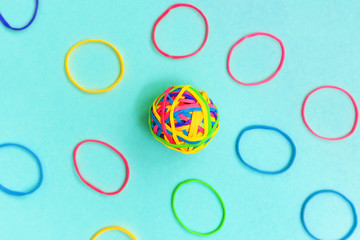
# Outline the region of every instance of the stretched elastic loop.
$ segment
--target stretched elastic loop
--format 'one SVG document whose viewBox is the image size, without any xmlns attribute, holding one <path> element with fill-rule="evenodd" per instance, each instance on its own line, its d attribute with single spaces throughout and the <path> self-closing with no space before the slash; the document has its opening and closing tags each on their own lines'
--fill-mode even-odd
<svg viewBox="0 0 360 240">
<path fill-rule="evenodd" d="M 101 230 L 94 235 L 91 239 L 91 240 L 95 240 L 98 236 L 107 231 L 114 230 L 122 231 L 123 232 L 129 236 L 132 240 L 136 240 L 136 238 L 132 233 L 125 229 L 121 227 L 117 226 L 110 226 L 112 227 L 107 227 Z"/>
<path fill-rule="evenodd" d="M 1 14 L 0 12 L 0 20 L 4 25 L 6 27 L 12 30 L 18 31 L 23 30 L 30 26 L 33 22 L 37 14 L 39 2 L 39 0 L 35 0 L 35 10 L 33 15 L 30 21 L 25 26 L 20 28 L 12 27 L 5 19 Z"/>
<path fill-rule="evenodd" d="M 344 139 L 350 136 L 355 132 L 358 122 L 358 108 L 355 100 L 350 93 L 343 89 L 339 87 L 333 86 L 323 86 L 319 87 L 310 92 L 306 97 L 303 103 L 302 110 L 302 117 L 305 125 L 311 133 L 318 137 L 326 140 L 335 141 Z M 350 132 L 345 135 L 341 137 L 335 138 L 330 138 L 321 136 L 318 134 L 313 130 L 312 130 L 307 121 L 305 115 L 305 110 L 306 104 L 310 96 L 317 91 L 325 88 L 336 89 L 341 91 L 347 95 L 349 97 L 353 104 L 355 112 L 355 119 L 354 124 Z"/>
<path fill-rule="evenodd" d="M 228 72 L 232 79 L 239 83 L 243 85 L 249 86 L 258 85 L 265 83 L 271 80 L 278 74 L 282 67 L 284 62 L 285 56 L 285 48 L 283 42 L 277 37 L 269 33 L 260 32 L 256 32 L 248 35 L 242 38 L 235 43 L 230 50 L 228 55 L 227 62 L 227 68 Z M 230 62 L 233 50 L 235 49 L 237 45 L 238 45 L 246 39 L 249 38 L 254 37 L 259 35 L 261 35 L 270 37 L 276 40 L 280 45 L 282 52 L 281 59 L 279 64 L 276 70 L 271 76 L 264 80 L 259 82 L 251 83 L 246 83 L 239 80 L 232 74 L 230 66 Z"/>
<path fill-rule="evenodd" d="M 209 30 L 208 22 L 206 17 L 202 11 L 196 7 L 192 5 L 183 3 L 178 3 L 180 4 L 175 4 L 173 5 L 162 14 L 156 21 L 153 28 L 152 36 L 152 40 L 155 47 L 161 54 L 167 57 L 175 59 L 178 59 L 190 57 L 200 52 L 205 45 L 207 41 L 208 37 L 208 28 Z M 204 40 L 202 44 L 198 50 L 190 54 L 177 56 L 175 55 L 171 55 L 161 50 L 157 43 L 155 38 L 155 34 L 157 26 L 162 19 L 173 9 L 177 8 L 179 7 L 187 7 L 191 8 L 195 10 L 203 17 L 206 27 L 206 31 Z"/>
<path fill-rule="evenodd" d="M 296 154 L 296 148 L 294 143 L 290 137 L 285 133 L 279 129 L 273 127 L 261 125 L 255 125 L 244 128 L 243 130 L 242 130 L 237 140 L 236 146 L 237 154 L 241 162 L 248 167 L 253 170 L 260 173 L 267 174 L 275 175 L 276 174 L 280 174 L 288 170 L 292 165 L 294 161 Z M 240 150 L 240 146 L 239 148 L 241 138 L 245 132 L 250 131 L 248 130 L 253 130 L 256 129 L 261 129 L 275 131 L 279 133 L 289 142 L 291 146 L 292 152 L 290 159 L 287 165 L 281 169 L 276 171 L 269 171 L 261 170 L 257 168 L 252 166 L 245 161 L 241 155 Z"/>
<path fill-rule="evenodd" d="M 22 196 L 30 194 L 34 192 L 41 186 L 43 179 L 43 172 L 41 163 L 37 155 L 28 148 L 22 145 L 14 143 L 5 143 L 0 145 L 0 148 L 5 147 L 11 146 L 20 148 L 30 153 L 36 161 L 39 167 L 40 176 L 39 181 L 35 187 L 34 187 L 30 190 L 26 192 L 24 192 L 14 191 L 7 188 L 2 185 L 0 185 L 0 190 L 1 190 L 11 195 L 20 196 Z"/>
<path fill-rule="evenodd" d="M 112 89 L 119 83 L 123 76 L 124 72 L 124 65 L 120 52 L 111 44 L 103 40 L 93 39 L 89 39 L 80 42 L 74 45 L 69 51 L 66 56 L 65 61 L 65 69 L 68 77 L 73 84 L 81 90 L 88 93 L 100 93 L 109 91 Z M 83 44 L 89 42 L 97 42 L 102 43 L 108 46 L 113 49 L 116 53 L 118 57 L 120 64 L 120 73 L 118 77 L 114 83 L 108 87 L 103 89 L 95 90 L 90 90 L 83 87 L 75 81 L 73 77 L 71 75 L 69 68 L 69 60 L 70 56 L 74 49 Z"/>
<path fill-rule="evenodd" d="M 222 199 L 215 189 L 212 187 L 207 183 L 201 180 L 195 179 L 190 179 L 180 183 L 175 189 L 172 195 L 172 200 L 171 205 L 172 203 L 172 209 L 177 220 L 183 228 L 184 228 L 188 231 L 194 234 L 202 236 L 208 236 L 213 234 L 217 232 L 221 229 L 224 224 L 226 216 L 226 212 L 224 203 Z M 216 229 L 212 231 L 205 233 L 203 233 L 192 230 L 186 226 L 185 225 L 180 219 L 176 211 L 175 206 L 175 200 L 176 194 L 180 187 L 191 182 L 197 182 L 202 184 L 207 187 L 215 194 L 219 201 L 221 205 L 223 213 L 222 219 L 220 223 Z"/>
<path fill-rule="evenodd" d="M 357 216 L 355 207 L 353 204 L 349 199 L 339 192 L 332 190 L 324 189 L 326 190 L 320 190 L 313 193 L 307 198 L 303 204 L 301 211 L 301 221 L 303 226 L 305 230 L 312 238 L 317 240 L 321 240 L 321 239 L 313 235 L 308 228 L 305 221 L 305 213 L 306 207 L 310 200 L 316 196 L 317 195 L 324 193 L 331 193 L 337 195 L 343 199 L 344 201 L 348 203 L 351 208 L 353 216 L 353 224 L 349 231 L 346 234 L 346 235 L 341 238 L 338 239 L 341 240 L 345 240 L 349 238 L 353 233 L 355 230 L 357 226 L 357 221 L 358 223 Z"/>
<path fill-rule="evenodd" d="M 102 194 L 109 195 L 115 195 L 121 192 L 125 187 L 128 181 L 130 173 L 129 166 L 127 161 L 125 157 L 116 149 L 112 146 L 104 142 L 97 140 L 86 140 L 81 142 L 75 147 L 75 148 L 73 152 L 73 157 L 75 169 L 81 180 L 88 186 L 94 190 Z M 126 171 L 126 177 L 124 182 L 122 186 L 121 186 L 119 190 L 112 192 L 106 192 L 98 188 L 92 184 L 87 181 L 81 174 L 78 167 L 76 157 L 79 147 L 83 144 L 89 142 L 93 142 L 101 144 L 106 146 L 112 150 L 119 155 L 122 159 L 125 165 Z"/>
</svg>

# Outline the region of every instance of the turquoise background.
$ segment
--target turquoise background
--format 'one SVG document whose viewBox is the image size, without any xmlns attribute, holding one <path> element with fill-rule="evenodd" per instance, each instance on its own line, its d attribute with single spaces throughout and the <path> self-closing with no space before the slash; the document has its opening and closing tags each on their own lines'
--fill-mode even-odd
<svg viewBox="0 0 360 240">
<path fill-rule="evenodd" d="M 16 197 L 0 192 L 0 239 L 90 239 L 94 233 L 106 226 L 119 225 L 129 230 L 139 239 L 202 239 L 185 231 L 174 218 L 170 204 L 172 191 L 178 183 L 190 178 L 205 180 L 217 190 L 225 202 L 227 213 L 225 224 L 221 231 L 205 239 L 301 240 L 310 238 L 301 226 L 300 217 L 301 205 L 307 196 L 316 190 L 328 188 L 343 192 L 360 210 L 360 130 L 345 140 L 334 142 L 322 140 L 311 134 L 304 125 L 300 114 L 302 102 L 310 90 L 323 85 L 334 85 L 347 89 L 359 102 L 360 54 L 360 33 L 358 21 L 360 2 L 355 0 L 304 1 L 266 0 L 189 1 L 204 12 L 210 25 L 208 42 L 200 53 L 190 58 L 179 60 L 166 58 L 156 51 L 151 40 L 152 27 L 156 19 L 175 2 L 166 0 L 148 1 L 108 1 L 40 0 L 38 16 L 28 29 L 18 32 L 11 31 L 0 25 L 0 142 L 16 142 L 29 147 L 40 157 L 44 168 L 44 182 L 40 189 L 30 196 Z M 168 87 L 187 83 L 201 90 L 205 90 L 218 107 L 220 115 L 220 130 L 208 147 L 197 154 L 188 156 L 168 149 L 152 137 L 147 127 L 148 109 L 154 99 Z M 112 91 L 100 94 L 88 94 L 77 89 L 67 78 L 64 67 L 65 54 L 75 43 L 90 38 L 98 38 L 112 43 L 122 54 L 125 65 L 123 80 Z M 243 36 L 256 31 L 270 32 L 282 39 L 286 49 L 285 64 L 277 77 L 268 83 L 251 87 L 242 86 L 231 79 L 226 70 L 227 54 L 233 44 Z M 242 128 L 254 124 L 263 124 L 280 128 L 294 140 L 298 154 L 293 165 L 285 174 L 271 176 L 255 173 L 241 164 L 236 154 L 235 141 Z M 131 172 L 128 185 L 118 196 L 104 196 L 90 189 L 81 181 L 74 170 L 72 152 L 77 143 L 86 139 L 99 139 L 112 145 L 122 152 L 128 160 Z M 339 136 L 345 134 L 353 124 L 354 112 L 351 102 L 344 94 L 334 90 L 322 90 L 311 97 L 306 113 L 310 124 L 316 131 L 327 136 Z M 177 8 L 158 25 L 157 38 L 160 47 L 172 54 L 190 53 L 201 44 L 205 32 L 202 18 L 193 9 Z M 245 40 L 234 52 L 231 65 L 234 74 L 243 81 L 252 82 L 266 78 L 275 70 L 280 58 L 281 51 L 276 41 L 264 36 Z M 101 88 L 109 85 L 119 73 L 118 61 L 115 54 L 104 45 L 88 44 L 78 48 L 73 54 L 70 63 L 72 73 L 78 82 L 89 88 Z M 189 227 L 201 231 L 208 231 L 216 227 L 221 218 L 221 209 L 214 195 L 200 184 L 189 184 L 179 190 L 176 205 L 180 216 Z M 79 168 L 88 180 L 105 190 L 116 190 L 125 177 L 124 165 L 117 155 L 101 145 L 85 143 L 78 152 Z M 349 207 L 338 198 L 331 195 L 323 195 L 310 203 L 306 217 L 310 229 L 321 238 L 335 239 L 344 234 L 353 221 Z M 240 147 L 246 161 L 264 169 L 275 169 L 285 165 L 291 151 L 288 143 L 276 133 L 256 130 L 245 134 Z M 0 183 L 16 190 L 30 189 L 38 179 L 38 168 L 29 155 L 14 148 L 0 149 Z M 12 26 L 23 26 L 33 14 L 34 0 L 0 0 L 0 11 Z M 121 233 L 110 232 L 97 239 L 129 239 Z M 350 239 L 360 239 L 358 228 Z"/>
</svg>

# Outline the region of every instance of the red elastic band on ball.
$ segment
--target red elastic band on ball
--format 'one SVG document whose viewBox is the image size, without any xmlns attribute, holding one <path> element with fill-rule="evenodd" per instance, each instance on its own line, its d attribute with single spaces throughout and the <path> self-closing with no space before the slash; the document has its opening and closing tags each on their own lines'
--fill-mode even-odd
<svg viewBox="0 0 360 240">
<path fill-rule="evenodd" d="M 230 50 L 228 55 L 227 64 L 227 68 L 228 72 L 232 79 L 239 83 L 243 85 L 249 86 L 258 85 L 265 83 L 271 80 L 278 74 L 282 67 L 284 62 L 285 54 L 285 48 L 283 42 L 277 37 L 269 33 L 261 32 L 257 32 L 248 35 L 242 38 L 235 43 Z M 230 67 L 230 62 L 232 53 L 236 46 L 238 45 L 246 39 L 249 38 L 254 37 L 259 35 L 261 35 L 270 37 L 274 39 L 279 42 L 282 52 L 281 59 L 279 64 L 275 72 L 268 78 L 262 81 L 253 83 L 246 83 L 239 80 L 232 74 Z"/>
<path fill-rule="evenodd" d="M 302 117 L 305 125 L 309 130 L 312 133 L 316 136 L 323 139 L 328 140 L 335 141 L 344 139 L 350 136 L 355 132 L 358 122 L 358 108 L 355 100 L 350 93 L 343 89 L 339 87 L 333 86 L 321 86 L 310 92 L 306 97 L 303 103 L 302 110 Z M 339 90 L 345 93 L 351 100 L 353 104 L 355 111 L 355 119 L 354 124 L 350 132 L 344 136 L 336 138 L 330 138 L 321 136 L 313 131 L 310 127 L 306 120 L 305 114 L 305 110 L 306 104 L 310 96 L 314 93 L 319 90 L 324 89 L 324 88 L 328 88 L 335 89 Z"/>
<path fill-rule="evenodd" d="M 183 3 L 178 3 L 180 4 L 175 4 L 173 5 L 162 14 L 156 21 L 153 28 L 152 36 L 152 40 L 155 47 L 161 54 L 167 57 L 175 59 L 178 59 L 190 57 L 200 52 L 206 43 L 208 38 L 208 28 L 209 30 L 208 22 L 206 17 L 201 10 L 196 7 L 192 5 Z M 160 49 L 155 39 L 155 33 L 157 26 L 162 19 L 173 9 L 177 8 L 180 7 L 188 7 L 193 9 L 197 11 L 203 18 L 205 22 L 206 28 L 206 32 L 204 40 L 202 44 L 198 50 L 190 54 L 186 55 L 182 55 L 178 56 L 169 54 Z"/>
<path fill-rule="evenodd" d="M 116 149 L 112 146 L 104 142 L 97 140 L 86 140 L 81 142 L 74 148 L 73 155 L 75 169 L 81 180 L 88 186 L 94 190 L 102 194 L 109 195 L 114 195 L 120 193 L 125 187 L 128 181 L 130 172 L 128 163 L 125 157 Z M 78 167 L 76 157 L 77 152 L 80 146 L 87 142 L 92 142 L 99 143 L 106 146 L 118 154 L 122 159 L 125 165 L 126 169 L 126 177 L 124 182 L 120 189 L 116 191 L 112 192 L 106 192 L 98 188 L 87 181 L 81 174 Z"/>
</svg>

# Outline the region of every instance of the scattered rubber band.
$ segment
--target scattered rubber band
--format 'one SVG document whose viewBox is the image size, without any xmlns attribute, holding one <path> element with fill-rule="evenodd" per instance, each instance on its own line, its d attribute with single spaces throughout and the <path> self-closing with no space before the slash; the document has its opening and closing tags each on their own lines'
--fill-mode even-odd
<svg viewBox="0 0 360 240">
<path fill-rule="evenodd" d="M 178 59 L 190 57 L 200 52 L 205 45 L 207 41 L 208 37 L 208 28 L 209 30 L 208 22 L 206 17 L 202 11 L 196 7 L 192 5 L 183 3 L 178 3 L 180 4 L 175 4 L 173 5 L 162 14 L 156 21 L 153 28 L 152 36 L 152 40 L 155 47 L 161 54 L 167 57 L 175 59 Z M 155 38 L 155 34 L 157 26 L 162 19 L 173 9 L 177 8 L 179 7 L 187 7 L 191 8 L 195 10 L 203 17 L 206 27 L 206 31 L 204 40 L 202 44 L 198 50 L 190 54 L 177 56 L 175 55 L 171 55 L 161 50 L 157 43 Z"/>
<path fill-rule="evenodd" d="M 355 132 L 358 122 L 358 117 L 359 113 L 358 112 L 358 108 L 355 100 L 350 93 L 343 89 L 339 87 L 333 86 L 322 86 L 320 87 L 319 87 L 310 92 L 306 97 L 303 103 L 302 110 L 302 117 L 305 125 L 311 133 L 320 138 L 333 141 L 340 140 L 344 139 L 350 136 Z M 312 130 L 308 123 L 307 123 L 305 115 L 305 110 L 306 104 L 310 96 L 317 91 L 324 88 L 328 88 L 335 89 L 339 90 L 343 92 L 349 97 L 353 104 L 355 111 L 355 119 L 354 124 L 350 132 L 345 135 L 341 137 L 334 138 L 330 138 L 321 136 L 313 131 L 315 130 Z"/>
<path fill-rule="evenodd" d="M 94 190 L 102 194 L 109 195 L 114 195 L 120 193 L 125 187 L 128 181 L 130 172 L 128 163 L 125 157 L 116 149 L 112 146 L 104 142 L 97 140 L 87 140 L 80 142 L 75 148 L 73 154 L 74 163 L 75 169 L 81 180 L 88 186 Z M 125 165 L 126 171 L 126 177 L 124 182 L 122 186 L 117 191 L 111 192 L 106 192 L 96 187 L 87 181 L 81 174 L 78 167 L 76 158 L 77 152 L 79 148 L 82 144 L 86 143 L 89 142 L 99 143 L 106 146 L 112 150 L 119 155 L 122 159 Z"/>
<path fill-rule="evenodd" d="M 120 52 L 111 44 L 103 40 L 93 39 L 89 39 L 80 42 L 74 45 L 69 51 L 66 56 L 65 61 L 65 69 L 68 77 L 73 84 L 80 89 L 85 92 L 90 93 L 100 93 L 109 91 L 115 87 L 120 81 L 122 79 L 124 72 L 124 65 Z M 83 87 L 76 82 L 71 75 L 69 68 L 69 61 L 70 55 L 73 51 L 74 49 L 83 44 L 89 42 L 97 42 L 102 43 L 108 46 L 113 49 L 116 53 L 118 57 L 120 64 L 120 72 L 118 77 L 114 83 L 108 87 L 103 89 L 94 90 L 90 90 Z"/>
<path fill-rule="evenodd" d="M 220 196 L 213 187 L 212 187 L 207 183 L 201 180 L 195 179 L 190 179 L 180 183 L 175 189 L 172 195 L 172 209 L 177 220 L 183 228 L 184 228 L 188 231 L 194 234 L 202 236 L 208 236 L 214 234 L 220 230 L 224 224 L 226 216 L 226 212 L 224 203 L 221 197 Z M 176 194 L 180 187 L 191 182 L 197 182 L 202 184 L 209 188 L 217 197 L 221 205 L 223 213 L 222 219 L 220 223 L 216 229 L 212 231 L 205 233 L 198 232 L 191 229 L 186 226 L 185 225 L 179 218 L 175 208 L 175 200 Z"/>
<path fill-rule="evenodd" d="M 0 20 L 4 25 L 6 27 L 12 30 L 18 31 L 23 30 L 30 26 L 33 22 L 37 14 L 39 2 L 39 0 L 35 0 L 35 5 L 36 3 L 34 13 L 31 19 L 25 26 L 20 28 L 12 27 L 5 19 L 2 15 L 0 12 Z"/>
<path fill-rule="evenodd" d="M 228 55 L 227 62 L 227 68 L 228 72 L 232 79 L 239 83 L 243 85 L 249 86 L 258 85 L 268 82 L 271 80 L 278 74 L 282 67 L 284 62 L 285 56 L 285 48 L 283 42 L 277 37 L 269 33 L 260 32 L 256 32 L 248 35 L 242 38 L 235 43 L 230 50 Z M 251 83 L 246 83 L 239 80 L 232 74 L 230 66 L 230 62 L 232 53 L 236 46 L 238 45 L 246 39 L 249 38 L 254 37 L 259 35 L 261 35 L 270 37 L 274 39 L 279 42 L 282 52 L 281 59 L 279 64 L 276 70 L 271 76 L 266 79 L 259 82 Z"/>
<path fill-rule="evenodd" d="M 30 194 L 34 192 L 41 186 L 43 179 L 43 172 L 41 163 L 37 155 L 28 148 L 22 145 L 14 143 L 5 143 L 0 145 L 0 148 L 5 147 L 11 146 L 20 148 L 30 153 L 36 161 L 39 167 L 40 176 L 39 181 L 35 187 L 34 187 L 30 190 L 26 192 L 24 192 L 14 191 L 7 188 L 0 184 L 0 190 L 1 190 L 8 194 L 18 196 L 22 196 Z"/>
<path fill-rule="evenodd" d="M 95 240 L 98 236 L 107 231 L 116 230 L 121 231 L 128 235 L 132 240 L 136 240 L 136 238 L 132 233 L 125 229 L 121 227 L 117 226 L 110 226 L 112 227 L 107 227 L 101 230 L 94 235 L 91 239 L 91 240 Z"/>
<path fill-rule="evenodd" d="M 356 212 L 355 207 L 351 201 L 342 194 L 336 191 L 332 190 L 321 190 L 311 194 L 305 201 L 303 204 L 301 211 L 301 221 L 303 226 L 305 230 L 312 238 L 317 240 L 321 240 L 321 239 L 313 235 L 308 228 L 305 221 L 305 211 L 306 207 L 310 200 L 316 196 L 316 195 L 324 193 L 332 193 L 339 196 L 348 203 L 351 208 L 353 215 L 353 224 L 351 228 L 346 234 L 345 236 L 339 239 L 339 240 L 343 240 L 347 239 L 352 235 L 355 230 L 357 226 L 357 216 Z"/>
<path fill-rule="evenodd" d="M 296 154 L 296 148 L 294 143 L 290 137 L 285 133 L 279 129 L 273 127 L 261 125 L 254 125 L 245 128 L 242 130 L 237 140 L 237 147 L 236 145 L 237 154 L 241 162 L 248 167 L 253 170 L 260 173 L 267 174 L 275 175 L 276 174 L 280 174 L 288 170 L 292 165 L 294 161 Z M 284 137 L 285 137 L 290 144 L 291 145 L 292 153 L 289 161 L 287 165 L 281 169 L 276 171 L 269 171 L 261 170 L 248 164 L 242 157 L 240 151 L 240 146 L 239 148 L 241 138 L 245 132 L 250 131 L 248 130 L 253 130 L 256 129 L 261 129 L 275 131 L 279 133 Z"/>
</svg>

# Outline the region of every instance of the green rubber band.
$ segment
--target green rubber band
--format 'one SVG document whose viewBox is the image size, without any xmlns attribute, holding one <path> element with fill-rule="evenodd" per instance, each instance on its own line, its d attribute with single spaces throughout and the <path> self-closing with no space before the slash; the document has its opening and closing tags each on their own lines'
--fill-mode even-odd
<svg viewBox="0 0 360 240">
<path fill-rule="evenodd" d="M 180 183 L 175 189 L 172 195 L 172 200 L 171 205 L 172 203 L 172 209 L 177 220 L 183 228 L 184 228 L 188 231 L 194 234 L 202 236 L 208 236 L 213 234 L 217 232 L 221 229 L 224 224 L 226 216 L 226 212 L 224 203 L 222 199 L 215 189 L 212 187 L 207 183 L 201 180 L 195 179 L 190 179 Z M 175 209 L 175 200 L 176 194 L 179 188 L 184 185 L 191 182 L 197 182 L 202 184 L 209 188 L 217 197 L 221 205 L 223 213 L 222 219 L 219 225 L 215 230 L 205 233 L 198 232 L 187 227 L 180 219 Z"/>
</svg>

